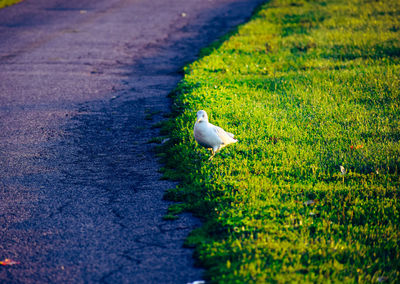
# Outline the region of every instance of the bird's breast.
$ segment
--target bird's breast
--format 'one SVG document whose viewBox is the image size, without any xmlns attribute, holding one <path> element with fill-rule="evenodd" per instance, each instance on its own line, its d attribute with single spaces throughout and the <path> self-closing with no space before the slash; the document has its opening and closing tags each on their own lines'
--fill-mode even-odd
<svg viewBox="0 0 400 284">
<path fill-rule="evenodd" d="M 194 129 L 194 135 L 195 139 L 201 146 L 209 148 L 212 148 L 221 144 L 222 142 L 218 135 L 216 133 L 212 126 L 208 123 L 196 123 Z"/>
</svg>

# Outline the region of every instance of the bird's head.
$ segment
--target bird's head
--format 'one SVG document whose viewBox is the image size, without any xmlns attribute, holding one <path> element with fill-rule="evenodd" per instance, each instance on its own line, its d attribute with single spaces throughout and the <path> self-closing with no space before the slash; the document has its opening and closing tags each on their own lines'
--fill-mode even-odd
<svg viewBox="0 0 400 284">
<path fill-rule="evenodd" d="M 197 116 L 196 123 L 202 122 L 203 121 L 208 122 L 208 117 L 207 113 L 203 110 L 201 110 L 197 112 Z"/>
</svg>

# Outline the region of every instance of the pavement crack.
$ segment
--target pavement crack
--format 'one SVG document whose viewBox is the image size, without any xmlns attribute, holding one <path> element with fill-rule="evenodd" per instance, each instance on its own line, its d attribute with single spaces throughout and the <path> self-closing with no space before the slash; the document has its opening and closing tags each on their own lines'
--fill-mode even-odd
<svg viewBox="0 0 400 284">
<path fill-rule="evenodd" d="M 127 251 L 124 251 L 121 255 L 121 257 L 125 258 L 127 260 L 136 264 L 137 265 L 141 264 L 142 262 L 141 260 L 133 257 L 129 254 L 131 252 Z"/>
<path fill-rule="evenodd" d="M 160 248 L 165 249 L 168 247 L 164 245 L 163 245 L 156 241 L 145 241 L 141 240 L 142 236 L 134 239 L 134 241 L 135 243 L 144 245 L 146 247 L 156 247 Z"/>
<path fill-rule="evenodd" d="M 51 218 L 58 214 L 62 214 L 65 208 L 69 206 L 71 206 L 72 201 L 68 201 L 66 202 L 60 206 L 56 208 L 56 211 L 49 214 L 49 218 Z"/>
<path fill-rule="evenodd" d="M 112 276 L 116 273 L 120 272 L 123 268 L 124 267 L 123 265 L 119 265 L 116 269 L 110 271 L 105 274 L 99 279 L 99 283 L 114 283 L 112 282 L 108 282 L 107 279 L 108 278 Z"/>
</svg>

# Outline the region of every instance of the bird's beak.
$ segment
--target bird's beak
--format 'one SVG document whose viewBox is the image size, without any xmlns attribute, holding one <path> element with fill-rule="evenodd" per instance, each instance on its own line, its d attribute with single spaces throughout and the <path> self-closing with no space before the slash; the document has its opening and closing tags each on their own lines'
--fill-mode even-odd
<svg viewBox="0 0 400 284">
<path fill-rule="evenodd" d="M 196 122 L 197 123 L 198 123 L 203 119 L 201 117 L 197 119 Z"/>
</svg>

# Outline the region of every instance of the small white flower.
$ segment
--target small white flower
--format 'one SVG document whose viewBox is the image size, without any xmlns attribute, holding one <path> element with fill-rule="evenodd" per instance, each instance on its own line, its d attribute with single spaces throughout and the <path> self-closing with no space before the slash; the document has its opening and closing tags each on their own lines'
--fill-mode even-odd
<svg viewBox="0 0 400 284">
<path fill-rule="evenodd" d="M 347 171 L 341 164 L 340 168 L 341 174 L 344 175 L 348 172 Z"/>
</svg>

